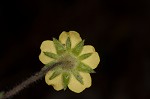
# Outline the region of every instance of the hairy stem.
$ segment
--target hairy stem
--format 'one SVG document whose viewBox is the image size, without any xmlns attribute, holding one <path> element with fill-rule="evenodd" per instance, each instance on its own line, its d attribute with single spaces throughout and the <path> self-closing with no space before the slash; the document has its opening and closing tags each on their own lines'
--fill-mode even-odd
<svg viewBox="0 0 150 99">
<path fill-rule="evenodd" d="M 50 66 L 45 66 L 41 69 L 42 70 L 36 73 L 32 76 L 27 79 L 28 80 L 23 81 L 23 82 L 12 89 L 4 94 L 2 98 L 2 99 L 6 99 L 11 97 L 15 95 L 31 84 L 40 79 L 44 76 L 45 76 L 46 73 L 53 68 L 58 65 L 62 64 L 62 62 L 58 62 L 58 63 L 53 64 Z"/>
</svg>

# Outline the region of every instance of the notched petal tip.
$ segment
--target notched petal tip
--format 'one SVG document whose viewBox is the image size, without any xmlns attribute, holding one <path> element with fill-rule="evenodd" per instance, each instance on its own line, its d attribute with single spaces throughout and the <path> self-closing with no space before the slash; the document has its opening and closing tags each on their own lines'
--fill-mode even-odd
<svg viewBox="0 0 150 99">
<path fill-rule="evenodd" d="M 82 40 L 79 33 L 75 31 L 70 31 L 68 32 L 64 31 L 60 34 L 59 39 L 59 40 L 62 44 L 66 44 L 66 41 L 69 36 L 71 43 L 71 48 L 74 48 L 76 45 L 77 44 Z"/>
<path fill-rule="evenodd" d="M 63 44 L 66 44 L 67 39 L 69 36 L 71 43 L 71 48 L 74 48 L 81 40 L 82 42 L 82 40 L 79 33 L 75 31 L 71 31 L 67 32 L 63 31 L 60 35 L 59 37 L 59 41 Z"/>
<path fill-rule="evenodd" d="M 63 31 L 60 35 L 59 37 L 59 41 L 63 44 L 66 44 L 66 41 L 69 36 L 68 32 Z"/>
<path fill-rule="evenodd" d="M 69 35 L 71 42 L 71 48 L 74 48 L 78 43 L 82 41 L 82 40 L 79 33 L 75 31 L 69 31 Z"/>
</svg>

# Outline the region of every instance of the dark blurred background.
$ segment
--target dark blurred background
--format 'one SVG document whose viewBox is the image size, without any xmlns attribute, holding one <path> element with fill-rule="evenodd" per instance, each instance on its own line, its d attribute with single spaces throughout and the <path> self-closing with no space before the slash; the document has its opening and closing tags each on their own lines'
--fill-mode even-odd
<svg viewBox="0 0 150 99">
<path fill-rule="evenodd" d="M 31 85 L 12 98 L 13 99 L 82 99 L 150 99 L 150 33 L 150 0 L 4 0 L 0 2 L 0 90 L 6 91 L 17 85 L 21 82 L 29 77 L 33 74 L 41 69 L 43 65 L 38 58 L 40 52 L 40 48 L 41 42 L 48 39 L 52 39 L 54 37 L 58 38 L 60 33 L 63 31 L 68 31 L 73 30 L 79 32 L 82 38 L 86 40 L 84 44 L 90 44 L 94 46 L 99 53 L 101 58 L 101 62 L 96 70 L 97 74 L 91 74 L 93 82 L 92 86 L 79 94 L 74 93 L 69 90 L 65 91 L 55 91 L 52 87 L 47 85 L 43 79 Z"/>
</svg>

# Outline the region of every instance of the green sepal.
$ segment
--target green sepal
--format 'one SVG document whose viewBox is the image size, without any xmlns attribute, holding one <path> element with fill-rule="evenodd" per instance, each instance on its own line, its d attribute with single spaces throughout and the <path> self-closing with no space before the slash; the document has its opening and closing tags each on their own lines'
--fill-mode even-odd
<svg viewBox="0 0 150 99">
<path fill-rule="evenodd" d="M 63 84 L 64 88 L 64 90 L 66 90 L 69 83 L 70 77 L 70 73 L 68 72 L 64 72 L 62 75 Z"/>
<path fill-rule="evenodd" d="M 74 70 L 72 70 L 72 73 L 77 80 L 78 81 L 82 84 L 84 84 L 83 79 L 83 78 L 79 73 L 78 71 Z"/>
<path fill-rule="evenodd" d="M 84 54 L 80 56 L 79 55 L 79 60 L 83 60 L 91 56 L 93 54 L 91 53 L 87 53 L 85 54 Z"/>
<path fill-rule="evenodd" d="M 77 56 L 80 54 L 83 48 L 84 44 L 84 40 L 83 40 L 77 44 L 72 50 L 72 53 Z"/>
<path fill-rule="evenodd" d="M 59 41 L 57 39 L 53 38 L 53 41 L 58 55 L 59 53 L 59 55 L 65 52 L 65 48 L 63 44 Z"/>
<path fill-rule="evenodd" d="M 53 70 L 57 69 L 62 63 L 60 63 L 56 61 L 52 61 L 50 62 L 44 65 L 46 66 L 43 67 L 47 68 L 51 68 Z"/>
<path fill-rule="evenodd" d="M 81 62 L 80 62 L 76 68 L 78 71 L 89 73 L 96 73 L 91 67 Z"/>
<path fill-rule="evenodd" d="M 50 52 L 43 52 L 45 55 L 51 58 L 56 59 L 59 57 L 58 55 Z"/>
<path fill-rule="evenodd" d="M 54 79 L 56 77 L 62 73 L 58 70 L 56 70 L 56 72 L 55 70 L 49 79 L 50 80 Z"/>
<path fill-rule="evenodd" d="M 47 67 L 52 66 L 57 63 L 54 61 L 52 61 L 44 65 Z"/>
<path fill-rule="evenodd" d="M 66 41 L 66 49 L 69 50 L 71 49 L 71 42 L 69 36 Z"/>
<path fill-rule="evenodd" d="M 4 94 L 3 90 L 1 93 L 0 91 L 0 99 L 3 99 Z"/>
</svg>

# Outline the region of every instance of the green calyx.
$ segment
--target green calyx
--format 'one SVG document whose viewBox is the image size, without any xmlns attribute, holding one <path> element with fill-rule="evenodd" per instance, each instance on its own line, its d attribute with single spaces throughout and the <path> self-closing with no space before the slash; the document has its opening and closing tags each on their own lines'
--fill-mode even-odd
<svg viewBox="0 0 150 99">
<path fill-rule="evenodd" d="M 65 48 L 63 44 L 59 41 L 57 39 L 53 38 L 53 41 L 58 55 L 60 55 L 64 53 L 66 49 Z"/>
<path fill-rule="evenodd" d="M 61 74 L 61 71 L 59 70 L 55 70 L 49 79 L 50 80 L 54 79 L 56 77 Z"/>
<path fill-rule="evenodd" d="M 90 73 L 96 73 L 91 67 L 81 62 L 77 64 L 79 65 L 76 67 L 76 70 L 83 72 Z"/>
<path fill-rule="evenodd" d="M 78 81 L 82 84 L 84 84 L 83 79 L 83 78 L 79 73 L 77 70 L 73 70 L 72 73 L 77 80 Z"/>
<path fill-rule="evenodd" d="M 63 72 L 62 74 L 62 78 L 63 82 L 64 90 L 66 90 L 69 83 L 70 78 L 71 74 L 68 72 Z"/>
<path fill-rule="evenodd" d="M 51 58 L 56 59 L 59 57 L 58 55 L 50 52 L 43 52 L 45 55 Z"/>
<path fill-rule="evenodd" d="M 62 76 L 62 80 L 64 88 L 65 91 L 69 83 L 71 76 L 74 76 L 78 82 L 79 81 L 82 85 L 83 83 L 84 85 L 83 78 L 80 74 L 80 72 L 91 73 L 95 73 L 95 71 L 87 65 L 81 62 L 82 60 L 86 59 L 92 55 L 92 53 L 88 53 L 81 55 L 80 54 L 82 51 L 84 44 L 84 40 L 83 40 L 77 44 L 74 48 L 71 48 L 71 41 L 69 37 L 68 37 L 65 44 L 63 44 L 58 40 L 54 38 L 53 39 L 54 44 L 56 49 L 57 54 L 56 54 L 49 52 L 43 52 L 45 55 L 55 60 L 45 65 L 47 66 L 51 66 L 49 65 L 59 62 L 61 62 L 62 63 L 53 69 L 52 70 L 54 71 L 50 78 L 49 79 L 49 80 L 53 80 L 54 79 L 58 76 L 60 75 Z"/>
<path fill-rule="evenodd" d="M 69 37 L 68 36 L 66 43 L 66 49 L 69 51 L 71 48 L 71 42 Z"/>
<path fill-rule="evenodd" d="M 72 50 L 72 53 L 76 56 L 78 56 L 81 52 L 83 48 L 84 44 L 84 40 L 83 40 L 77 44 Z"/>
<path fill-rule="evenodd" d="M 88 53 L 84 54 L 78 57 L 80 58 L 77 59 L 82 60 L 83 60 L 91 56 L 93 54 L 91 53 Z"/>
</svg>

